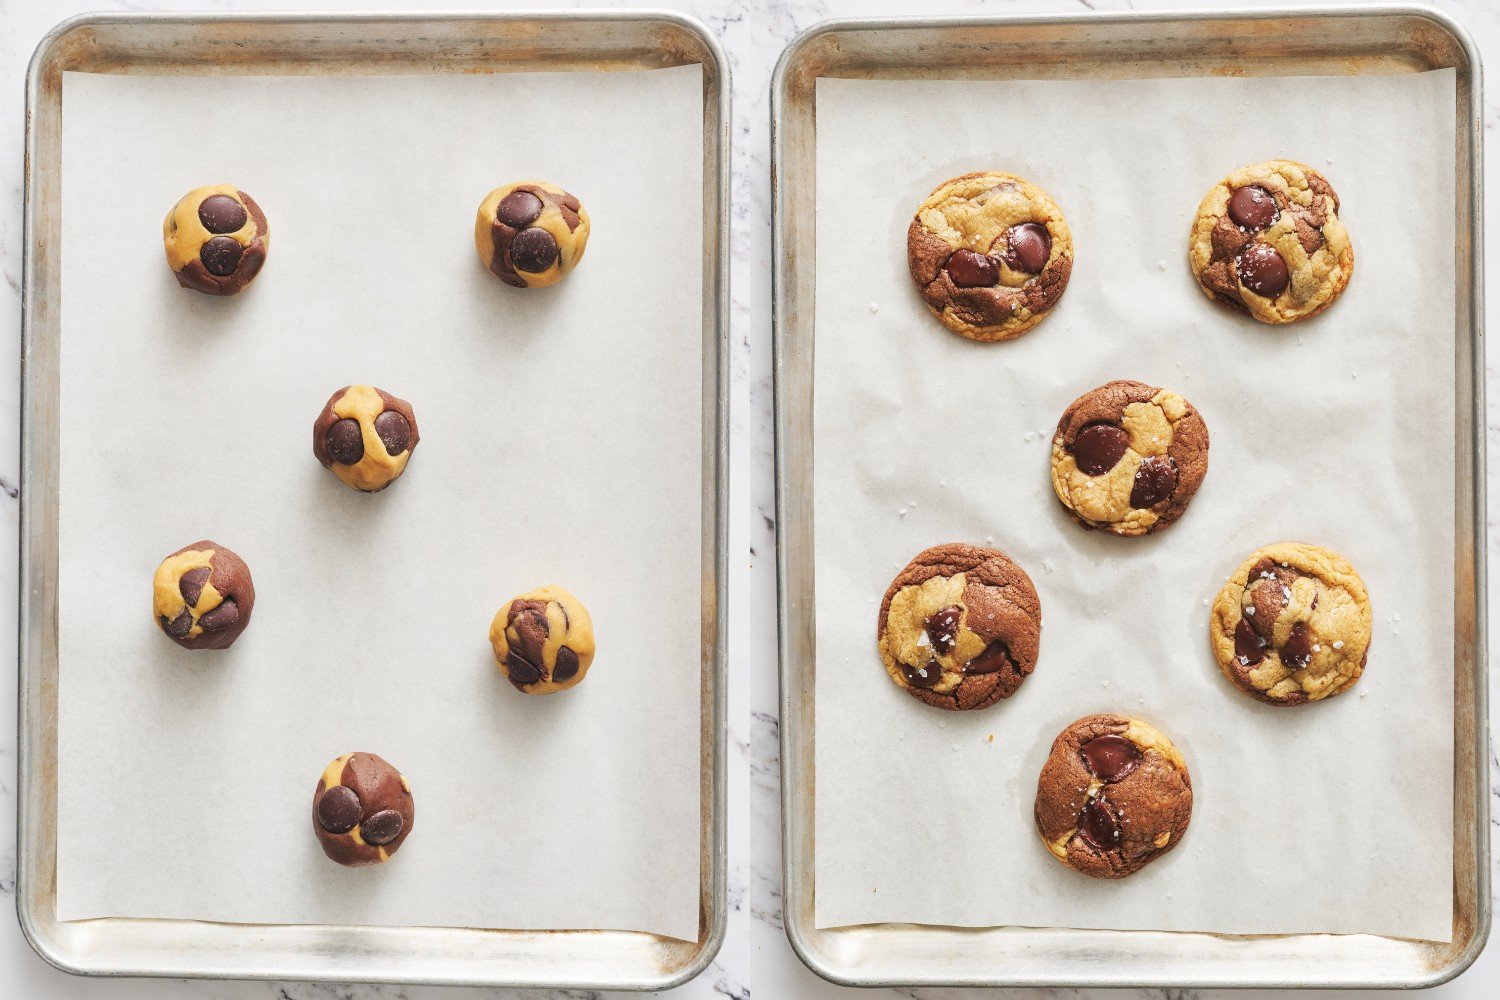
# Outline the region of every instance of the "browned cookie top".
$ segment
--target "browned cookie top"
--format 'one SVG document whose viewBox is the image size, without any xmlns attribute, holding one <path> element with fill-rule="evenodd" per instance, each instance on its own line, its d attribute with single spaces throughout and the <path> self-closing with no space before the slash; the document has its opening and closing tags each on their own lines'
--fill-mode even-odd
<svg viewBox="0 0 1500 1000">
<path fill-rule="evenodd" d="M 1013 694 L 1037 664 L 1042 614 L 1038 595 L 1027 573 L 1000 551 L 961 543 L 949 543 L 923 550 L 907 565 L 890 585 L 880 606 L 877 638 L 881 656 L 891 680 L 923 702 L 946 710 L 981 709 Z"/>
<path fill-rule="evenodd" d="M 1071 867 L 1093 877 L 1118 878 L 1129 876 L 1177 845 L 1189 824 L 1193 800 L 1190 777 L 1180 753 L 1168 738 L 1145 722 L 1120 715 L 1101 714 L 1083 717 L 1061 731 L 1039 776 L 1034 813 L 1038 830 L 1050 853 Z"/>
<path fill-rule="evenodd" d="M 254 607 L 255 591 L 248 566 L 236 553 L 210 540 L 201 540 L 176 551 L 164 559 L 155 572 L 153 580 L 153 610 L 155 620 L 164 633 L 179 645 L 189 649 L 223 649 L 229 647 L 247 627 Z"/>
<path fill-rule="evenodd" d="M 357 752 L 337 757 L 323 772 L 316 787 L 312 805 L 313 829 L 326 855 L 341 865 L 355 867 L 386 862 L 399 848 L 414 826 L 414 801 L 408 783 L 394 767 L 377 755 Z"/>
<path fill-rule="evenodd" d="M 270 238 L 266 216 L 252 197 L 229 184 L 195 188 L 184 196 L 167 215 L 164 224 L 164 240 L 168 262 L 181 286 L 209 294 L 225 296 L 239 292 L 255 278 L 265 261 Z"/>
<path fill-rule="evenodd" d="M 366 384 L 342 387 L 332 395 L 315 420 L 313 431 L 313 450 L 316 458 L 348 486 L 366 492 L 378 492 L 399 478 L 420 438 L 413 410 L 409 403 L 378 388 Z"/>
</svg>

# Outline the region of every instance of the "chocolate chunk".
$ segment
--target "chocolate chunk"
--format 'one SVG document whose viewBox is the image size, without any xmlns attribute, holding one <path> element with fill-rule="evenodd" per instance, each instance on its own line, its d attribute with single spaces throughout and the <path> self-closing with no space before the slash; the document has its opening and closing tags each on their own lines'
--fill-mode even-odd
<svg viewBox="0 0 1500 1000">
<path fill-rule="evenodd" d="M 515 631 L 517 638 L 516 644 L 523 655 L 532 660 L 540 661 L 543 647 L 550 633 L 550 627 L 546 615 L 544 602 L 518 602 L 513 602 L 509 625 Z"/>
<path fill-rule="evenodd" d="M 1178 480 L 1175 463 L 1169 458 L 1150 457 L 1145 459 L 1137 469 L 1130 497 L 1130 506 L 1139 509 L 1147 509 L 1169 498 L 1175 489 Z"/>
<path fill-rule="evenodd" d="M 580 662 L 576 653 L 567 646 L 561 646 L 558 650 L 552 675 L 552 679 L 557 682 L 566 681 L 572 678 L 578 673 Z"/>
<path fill-rule="evenodd" d="M 201 223 L 210 233 L 223 234 L 235 232 L 243 227 L 248 217 L 247 211 L 239 201 L 227 195 L 215 194 L 204 200 L 199 206 L 198 215 Z"/>
<path fill-rule="evenodd" d="M 958 606 L 950 606 L 933 613 L 924 622 L 924 629 L 935 652 L 939 655 L 945 655 L 951 651 L 956 643 L 961 612 Z"/>
<path fill-rule="evenodd" d="M 402 815 L 394 809 L 386 809 L 375 813 L 363 821 L 360 826 L 360 836 L 368 845 L 381 846 L 390 843 L 401 833 L 404 825 Z"/>
<path fill-rule="evenodd" d="M 210 567 L 199 567 L 189 570 L 183 574 L 179 581 L 179 592 L 186 604 L 191 608 L 196 606 L 200 597 L 203 586 L 210 576 L 211 571 Z"/>
<path fill-rule="evenodd" d="M 209 273 L 219 277 L 226 277 L 234 273 L 243 253 L 243 247 L 237 240 L 227 236 L 217 236 L 205 242 L 200 251 L 200 259 Z"/>
<path fill-rule="evenodd" d="M 239 619 L 239 610 L 235 600 L 226 598 L 221 604 L 199 617 L 198 624 L 206 631 L 217 631 L 229 628 L 235 625 Z"/>
<path fill-rule="evenodd" d="M 1289 282 L 1289 272 L 1285 261 L 1276 249 L 1265 243 L 1252 243 L 1240 257 L 1237 266 L 1237 272 L 1241 283 L 1252 292 L 1267 297 L 1274 297 L 1286 288 Z"/>
<path fill-rule="evenodd" d="M 1306 623 L 1298 621 L 1293 625 L 1287 640 L 1280 650 L 1280 656 L 1283 664 L 1290 670 L 1299 670 L 1305 667 L 1312 657 L 1311 636 Z"/>
<path fill-rule="evenodd" d="M 1257 573 L 1253 571 L 1246 591 L 1250 603 L 1244 610 L 1252 626 L 1259 636 L 1268 642 L 1272 639 L 1275 623 L 1290 599 L 1290 588 L 1298 574 L 1288 568 L 1272 567 Z"/>
<path fill-rule="evenodd" d="M 1079 469 L 1089 476 L 1100 476 L 1112 469 L 1122 458 L 1129 446 L 1130 436 L 1120 427 L 1106 423 L 1092 423 L 1082 429 L 1069 449 Z"/>
<path fill-rule="evenodd" d="M 410 424 L 402 414 L 393 410 L 386 410 L 377 416 L 374 422 L 374 428 L 389 455 L 396 456 L 407 450 L 410 439 Z"/>
<path fill-rule="evenodd" d="M 1273 196 L 1263 187 L 1251 185 L 1237 189 L 1232 195 L 1228 204 L 1228 213 L 1235 223 L 1243 229 L 1251 231 L 1263 229 L 1273 224 L 1278 217 L 1279 213 Z"/>
<path fill-rule="evenodd" d="M 176 618 L 169 620 L 163 615 L 160 620 L 163 628 L 173 638 L 185 638 L 191 630 L 193 623 L 191 612 L 185 609 Z"/>
<path fill-rule="evenodd" d="M 520 231 L 511 242 L 509 250 L 511 262 L 516 270 L 534 273 L 546 271 L 558 257 L 558 245 L 550 232 L 541 228 L 530 228 Z"/>
<path fill-rule="evenodd" d="M 941 681 L 941 668 L 937 661 L 933 659 L 928 661 L 924 666 L 914 666 L 905 663 L 901 664 L 903 672 L 908 683 L 915 687 L 926 689 L 934 688 Z"/>
<path fill-rule="evenodd" d="M 1040 273 L 1044 268 L 1050 256 L 1052 240 L 1045 226 L 1035 223 L 1025 223 L 1008 228 L 1004 235 L 1007 242 L 1007 249 L 1004 254 L 1005 263 L 1014 270 L 1032 274 Z"/>
<path fill-rule="evenodd" d="M 1263 661 L 1266 644 L 1247 618 L 1242 618 L 1236 626 L 1234 634 L 1236 658 L 1242 666 L 1253 666 Z"/>
<path fill-rule="evenodd" d="M 999 639 L 990 643 L 978 656 L 964 664 L 963 671 L 966 675 L 980 675 L 998 672 L 1008 667 L 1014 670 L 1014 660 L 1006 644 Z"/>
<path fill-rule="evenodd" d="M 334 423 L 327 431 L 325 437 L 325 447 L 330 458 L 335 462 L 345 465 L 357 464 L 364 457 L 364 449 L 361 426 L 357 420 L 350 418 L 344 418 Z"/>
<path fill-rule="evenodd" d="M 950 255 L 943 266 L 956 286 L 964 288 L 979 287 L 991 287 L 999 284 L 1000 274 L 998 262 L 993 258 L 965 249 L 960 249 Z"/>
<path fill-rule="evenodd" d="M 543 207 L 542 201 L 533 193 L 516 189 L 504 197 L 497 206 L 497 218 L 501 223 L 517 229 L 528 225 L 539 217 Z"/>
<path fill-rule="evenodd" d="M 1102 794 L 1096 794 L 1085 803 L 1078 820 L 1078 831 L 1085 841 L 1098 849 L 1107 850 L 1117 848 L 1123 840 L 1121 825 L 1113 807 L 1107 802 Z"/>
<path fill-rule="evenodd" d="M 1117 782 L 1135 770 L 1141 759 L 1141 751 L 1131 740 L 1118 735 L 1108 734 L 1093 738 L 1081 747 L 1081 754 L 1090 773 L 1104 782 Z"/>
<path fill-rule="evenodd" d="M 329 832 L 337 834 L 346 833 L 359 823 L 362 813 L 362 806 L 356 793 L 349 786 L 339 785 L 326 790 L 319 799 L 317 805 L 317 814 L 320 825 Z"/>
<path fill-rule="evenodd" d="M 506 660 L 507 669 L 510 680 L 518 685 L 527 685 L 535 683 L 541 679 L 542 674 L 538 667 L 512 650 L 508 654 Z"/>
</svg>

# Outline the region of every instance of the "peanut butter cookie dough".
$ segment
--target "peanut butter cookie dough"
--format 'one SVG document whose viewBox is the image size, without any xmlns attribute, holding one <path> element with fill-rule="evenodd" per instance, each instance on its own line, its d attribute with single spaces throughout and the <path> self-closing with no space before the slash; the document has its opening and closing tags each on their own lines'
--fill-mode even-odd
<svg viewBox="0 0 1500 1000">
<path fill-rule="evenodd" d="M 526 181 L 494 189 L 485 197 L 477 212 L 475 238 L 477 253 L 487 268 L 507 284 L 520 288 L 549 286 L 563 279 L 582 260 L 590 230 L 590 218 L 575 196 L 548 182 Z"/>
<path fill-rule="evenodd" d="M 1191 270 L 1207 297 L 1266 323 L 1283 324 L 1305 319 L 1330 306 L 1345 288 L 1353 271 L 1354 253 L 1347 233 L 1338 217 L 1339 199 L 1326 179 L 1309 165 L 1287 160 L 1273 160 L 1238 169 L 1208 192 L 1198 209 L 1188 245 Z"/>
<path fill-rule="evenodd" d="M 1041 612 L 1039 596 L 1025 571 L 1000 551 L 959 543 L 932 546 L 917 555 L 890 584 L 879 609 L 877 640 L 881 657 L 892 681 L 926 704 L 949 710 L 981 709 L 1012 695 L 1035 667 L 1039 651 Z"/>
<path fill-rule="evenodd" d="M 1161 531 L 1181 517 L 1205 477 L 1208 465 L 1209 434 L 1203 419 L 1189 402 L 1172 392 L 1136 381 L 1116 380 L 1088 392 L 1076 399 L 1062 415 L 1052 442 L 1051 475 L 1057 497 L 1081 526 L 1133 537 Z"/>
<path fill-rule="evenodd" d="M 548 585 L 518 596 L 502 606 L 492 621 L 489 635 L 496 662 L 502 674 L 521 692 L 542 695 L 569 688 L 583 681 L 596 652 L 591 618 L 582 603 L 563 587 Z"/>
<path fill-rule="evenodd" d="M 249 567 L 236 553 L 212 541 L 201 540 L 176 551 L 164 559 L 156 569 L 153 580 L 153 617 L 165 634 L 180 646 L 189 649 L 224 649 L 230 646 L 248 626 L 253 608 L 255 593 Z"/>
<path fill-rule="evenodd" d="M 384 863 L 399 849 L 414 826 L 414 802 L 408 781 L 391 765 L 375 754 L 356 752 L 339 756 L 326 767 L 316 786 L 312 809 L 313 829 L 326 855 L 341 866 L 356 867 Z"/>
<path fill-rule="evenodd" d="M 1372 635 L 1372 612 L 1363 582 L 1352 566 L 1335 552 L 1304 543 L 1278 543 L 1254 551 L 1222 587 L 1213 605 L 1209 631 L 1214 655 L 1224 675 L 1243 691 L 1271 705 L 1296 705 L 1331 697 L 1353 686 L 1364 671 Z"/>
<path fill-rule="evenodd" d="M 315 421 L 313 431 L 313 451 L 320 463 L 350 487 L 365 492 L 377 492 L 384 489 L 401 476 L 419 440 L 417 424 L 410 404 L 377 388 L 366 385 L 351 385 L 340 389 L 332 395 Z"/>
<path fill-rule="evenodd" d="M 1005 341 L 1019 336 L 1041 321 L 1056 304 L 1067 287 L 1073 260 L 1071 235 L 1060 209 L 1042 189 L 1018 176 L 994 171 L 966 174 L 943 183 L 920 205 L 907 233 L 909 270 L 927 306 L 947 328 L 976 341 Z"/>
<path fill-rule="evenodd" d="M 164 237 L 167 260 L 181 286 L 209 294 L 224 296 L 236 294 L 251 283 L 262 268 L 268 251 L 269 234 L 266 217 L 252 197 L 230 184 L 196 188 L 181 198 L 165 218 Z"/>
<path fill-rule="evenodd" d="M 1190 822 L 1193 800 L 1190 778 L 1183 758 L 1170 739 L 1143 721 L 1119 715 L 1099 714 L 1078 719 L 1058 735 L 1039 777 L 1034 811 L 1038 830 L 1050 853 L 1077 871 L 1098 878 L 1124 878 L 1179 844 Z"/>
</svg>

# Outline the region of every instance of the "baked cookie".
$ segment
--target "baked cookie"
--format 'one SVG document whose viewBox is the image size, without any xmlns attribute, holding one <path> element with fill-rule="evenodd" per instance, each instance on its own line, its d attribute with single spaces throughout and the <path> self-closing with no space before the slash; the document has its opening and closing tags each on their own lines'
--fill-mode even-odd
<svg viewBox="0 0 1500 1000">
<path fill-rule="evenodd" d="M 1255 550 L 1236 570 L 1214 600 L 1209 630 L 1213 652 L 1222 672 L 1243 691 L 1271 705 L 1294 705 L 1323 699 L 1351 688 L 1363 673 L 1372 637 L 1372 611 L 1363 582 L 1351 565 L 1335 552 L 1304 543 L 1278 543 Z"/>
<path fill-rule="evenodd" d="M 340 389 L 332 395 L 316 419 L 313 430 L 313 451 L 318 460 L 348 486 L 364 492 L 376 492 L 384 489 L 401 476 L 419 440 L 418 427 L 410 404 L 373 386 L 351 385 Z"/>
<path fill-rule="evenodd" d="M 1038 594 L 1026 572 L 1000 551 L 961 543 L 948 543 L 923 550 L 898 575 L 887 590 L 879 610 L 877 642 L 888 675 L 900 687 L 927 704 L 949 710 L 981 709 L 1011 696 L 1034 669 L 1039 651 L 1041 612 Z"/>
<path fill-rule="evenodd" d="M 1209 191 L 1198 208 L 1190 237 L 1189 260 L 1193 274 L 1207 297 L 1267 323 L 1282 324 L 1305 319 L 1329 307 L 1345 288 L 1352 273 L 1354 254 L 1347 232 L 1338 218 L 1339 199 L 1326 179 L 1309 165 L 1287 160 L 1273 160 L 1238 169 Z"/>
<path fill-rule="evenodd" d="M 946 327 L 973 340 L 990 342 L 1014 339 L 1040 322 L 1056 304 L 1067 287 L 1073 260 L 1071 234 L 1059 208 L 1043 190 L 1017 175 L 983 171 L 954 178 L 937 187 L 920 206 L 908 230 L 907 247 L 910 272 L 926 304 Z"/>
<path fill-rule="evenodd" d="M 594 656 L 595 644 L 591 619 L 586 609 L 576 597 L 560 586 L 548 585 L 518 596 L 501 607 L 492 620 L 489 636 L 496 662 L 502 674 L 521 692 L 542 695 L 569 688 L 583 681 Z"/>
<path fill-rule="evenodd" d="M 384 863 L 399 849 L 414 826 L 414 802 L 408 781 L 391 765 L 375 754 L 356 752 L 338 757 L 325 768 L 316 786 L 312 808 L 313 829 L 326 855 L 340 865 L 355 867 Z"/>
<path fill-rule="evenodd" d="M 1130 380 L 1116 380 L 1085 393 L 1070 405 L 1060 419 L 1052 442 L 1051 474 L 1056 496 L 1081 526 L 1131 537 L 1162 531 L 1181 516 L 1204 479 L 1208 465 L 1209 434 L 1203 419 L 1189 402 L 1170 391 Z"/>
<path fill-rule="evenodd" d="M 1179 844 L 1190 822 L 1193 800 L 1190 777 L 1181 754 L 1167 737 L 1143 721 L 1119 715 L 1099 714 L 1077 719 L 1058 735 L 1038 779 L 1035 818 L 1041 838 L 1054 856 L 1081 873 L 1100 878 L 1124 878 Z"/>
<path fill-rule="evenodd" d="M 180 646 L 189 649 L 224 649 L 230 646 L 248 626 L 254 605 L 255 593 L 250 572 L 245 562 L 234 552 L 210 540 L 202 540 L 178 550 L 164 559 L 156 569 L 153 580 L 153 617 L 165 634 Z"/>
<path fill-rule="evenodd" d="M 223 296 L 236 294 L 248 285 L 260 271 L 266 259 L 269 237 L 266 217 L 252 197 L 230 184 L 196 188 L 181 198 L 167 215 L 164 224 L 164 238 L 167 260 L 181 286 L 209 294 Z"/>
<path fill-rule="evenodd" d="M 478 256 L 488 269 L 506 283 L 519 288 L 551 286 L 570 273 L 583 256 L 590 230 L 590 218 L 576 197 L 553 184 L 537 181 L 526 181 L 494 189 L 485 198 L 477 211 L 475 239 Z"/>
</svg>

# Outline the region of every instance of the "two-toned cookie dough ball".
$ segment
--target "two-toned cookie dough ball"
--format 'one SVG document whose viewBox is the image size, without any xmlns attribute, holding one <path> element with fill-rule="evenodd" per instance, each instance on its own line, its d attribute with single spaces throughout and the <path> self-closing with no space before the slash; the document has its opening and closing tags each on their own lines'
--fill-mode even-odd
<svg viewBox="0 0 1500 1000">
<path fill-rule="evenodd" d="M 578 198 L 554 184 L 538 181 L 528 181 L 497 187 L 486 196 L 478 209 L 475 228 L 475 246 L 482 263 L 506 284 L 522 288 L 545 287 L 559 282 L 573 270 L 583 257 L 590 230 L 589 217 Z"/>
<path fill-rule="evenodd" d="M 248 628 L 254 605 L 255 592 L 249 568 L 236 553 L 210 540 L 202 540 L 177 550 L 160 563 L 153 576 L 153 616 L 161 630 L 174 642 L 187 649 L 226 649 Z"/>
<path fill-rule="evenodd" d="M 209 294 L 223 296 L 236 294 L 251 283 L 265 263 L 269 242 L 267 218 L 252 197 L 232 185 L 216 185 L 194 189 L 180 199 L 167 215 L 163 227 L 167 261 L 181 286 Z"/>
<path fill-rule="evenodd" d="M 502 675 L 520 691 L 530 694 L 548 694 L 572 687 L 583 680 L 594 658 L 595 644 L 592 621 L 586 608 L 574 595 L 560 586 L 548 585 L 520 595 L 503 605 L 492 620 L 489 636 L 495 660 Z"/>
<path fill-rule="evenodd" d="M 413 409 L 408 402 L 370 385 L 352 385 L 336 390 L 313 423 L 313 452 L 318 461 L 351 488 L 365 492 L 377 492 L 386 488 L 402 475 L 419 440 L 418 428 Z"/>
<path fill-rule="evenodd" d="M 397 851 L 410 833 L 414 824 L 414 801 L 409 783 L 393 766 L 375 754 L 356 752 L 339 756 L 330 763 L 319 778 L 312 801 L 312 823 L 314 832 L 326 855 L 341 866 L 356 867 L 384 863 Z"/>
</svg>

